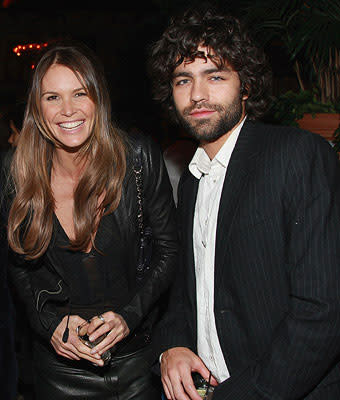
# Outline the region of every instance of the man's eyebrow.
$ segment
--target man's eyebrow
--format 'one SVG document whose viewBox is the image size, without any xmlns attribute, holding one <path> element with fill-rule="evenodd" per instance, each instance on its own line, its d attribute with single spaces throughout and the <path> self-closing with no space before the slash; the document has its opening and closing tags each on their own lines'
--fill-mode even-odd
<svg viewBox="0 0 340 400">
<path fill-rule="evenodd" d="M 173 79 L 174 79 L 178 77 L 190 77 L 194 76 L 190 73 L 185 71 L 181 71 L 173 73 L 173 77 L 172 75 Z"/>
<path fill-rule="evenodd" d="M 214 67 L 206 69 L 202 71 L 202 74 L 207 75 L 220 72 L 231 72 L 232 70 L 232 69 L 226 66 L 222 66 L 224 67 Z M 192 73 L 185 71 L 177 71 L 179 72 L 174 72 L 172 77 L 174 79 L 178 77 L 192 77 L 193 75 Z"/>
<path fill-rule="evenodd" d="M 214 73 L 223 72 L 230 72 L 232 71 L 231 68 L 230 68 L 226 66 L 221 66 L 223 67 L 215 67 L 204 70 L 203 73 L 207 75 Z"/>
</svg>

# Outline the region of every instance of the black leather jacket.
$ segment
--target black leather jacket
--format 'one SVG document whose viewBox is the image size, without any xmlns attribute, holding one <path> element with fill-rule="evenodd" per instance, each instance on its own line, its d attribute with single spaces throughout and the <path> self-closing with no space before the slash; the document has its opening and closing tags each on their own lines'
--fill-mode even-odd
<svg viewBox="0 0 340 400">
<path fill-rule="evenodd" d="M 114 216 L 125 229 L 125 236 L 131 249 L 129 253 L 128 268 L 129 284 L 133 291 L 132 299 L 120 312 L 132 332 L 147 322 L 161 296 L 168 288 L 174 276 L 177 259 L 177 233 L 175 219 L 175 209 L 170 184 L 160 150 L 151 138 L 141 135 L 137 137 L 128 136 L 127 171 L 123 186 L 122 198 L 118 207 L 114 212 Z M 10 257 L 9 268 L 9 275 L 19 295 L 26 305 L 31 325 L 37 334 L 49 342 L 52 335 L 62 318 L 56 311 L 55 304 L 67 304 L 70 298 L 69 288 L 64 281 L 62 269 L 46 254 L 33 262 L 28 262 L 14 254 Z M 137 142 L 141 144 L 142 152 L 144 196 L 144 210 L 145 218 L 153 233 L 153 249 L 151 263 L 151 267 L 140 284 L 136 282 L 136 269 L 138 254 L 139 235 L 137 219 L 137 208 L 136 185 L 133 169 L 133 165 Z"/>
</svg>

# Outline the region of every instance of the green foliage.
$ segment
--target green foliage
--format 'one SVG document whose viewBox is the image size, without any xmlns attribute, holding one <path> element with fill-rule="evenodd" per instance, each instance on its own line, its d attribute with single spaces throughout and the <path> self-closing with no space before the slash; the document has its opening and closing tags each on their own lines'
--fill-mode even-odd
<svg viewBox="0 0 340 400">
<path fill-rule="evenodd" d="M 340 112 L 340 102 L 336 103 L 328 102 L 323 103 L 318 100 L 319 96 L 319 92 L 316 88 L 311 91 L 303 91 L 297 92 L 289 91 L 280 96 L 275 99 L 272 106 L 269 111 L 269 117 L 272 122 L 292 126 L 298 126 L 296 121 L 302 118 L 305 112 L 313 114 L 320 113 L 336 113 Z"/>
<path fill-rule="evenodd" d="M 308 0 L 303 2 L 300 12 L 303 23 L 299 25 L 292 38 L 293 50 L 293 58 L 301 52 L 311 60 L 317 60 L 323 64 L 329 63 L 329 49 L 340 49 L 340 37 L 339 33 L 340 15 L 340 2 L 337 0 Z"/>
<path fill-rule="evenodd" d="M 275 0 L 240 0 L 240 5 L 244 14 L 244 19 L 260 44 L 266 46 L 278 41 L 285 48 L 296 74 L 299 85 L 302 90 L 307 90 L 316 85 L 320 88 L 319 99 L 323 102 L 331 101 L 335 102 L 340 95 L 340 0 Z"/>
</svg>

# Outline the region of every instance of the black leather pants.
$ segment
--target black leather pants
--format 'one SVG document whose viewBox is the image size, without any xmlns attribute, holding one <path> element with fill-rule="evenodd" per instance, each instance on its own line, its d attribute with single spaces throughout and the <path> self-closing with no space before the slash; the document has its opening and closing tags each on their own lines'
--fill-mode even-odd
<svg viewBox="0 0 340 400">
<path fill-rule="evenodd" d="M 67 399 L 96 400 L 161 400 L 161 387 L 160 378 L 152 374 L 150 362 L 150 349 L 146 347 L 130 354 L 113 357 L 107 367 L 96 367 L 85 361 L 73 361 L 65 359 L 38 345 L 35 354 L 35 384 L 36 400 L 63 400 Z"/>
</svg>

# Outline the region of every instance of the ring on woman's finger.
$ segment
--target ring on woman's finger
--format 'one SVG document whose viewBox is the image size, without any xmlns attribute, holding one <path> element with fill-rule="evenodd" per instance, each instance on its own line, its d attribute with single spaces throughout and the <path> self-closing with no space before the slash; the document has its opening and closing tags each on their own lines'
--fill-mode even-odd
<svg viewBox="0 0 340 400">
<path fill-rule="evenodd" d="M 104 323 L 105 323 L 105 321 L 104 317 L 100 314 L 99 316 L 98 314 L 98 318 Z"/>
</svg>

